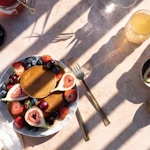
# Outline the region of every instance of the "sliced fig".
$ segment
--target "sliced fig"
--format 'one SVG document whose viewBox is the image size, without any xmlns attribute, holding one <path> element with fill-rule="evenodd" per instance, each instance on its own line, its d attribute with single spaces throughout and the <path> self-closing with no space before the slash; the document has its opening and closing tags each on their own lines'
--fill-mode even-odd
<svg viewBox="0 0 150 150">
<path fill-rule="evenodd" d="M 150 67 L 149 67 L 144 74 L 144 81 L 148 83 L 150 83 Z"/>
<path fill-rule="evenodd" d="M 20 101 L 25 99 L 29 97 L 28 95 L 27 95 L 23 92 L 21 87 L 20 84 L 15 84 L 14 86 L 10 88 L 10 89 L 7 93 L 6 97 L 1 99 L 3 100 L 1 101 Z"/>
<path fill-rule="evenodd" d="M 42 111 L 39 107 L 35 106 L 34 106 L 30 108 L 26 111 L 25 116 L 25 121 L 30 125 L 36 127 L 49 128 L 48 124 L 47 126 L 46 124 L 44 116 Z"/>
<path fill-rule="evenodd" d="M 57 87 L 51 91 L 51 93 L 55 91 L 64 91 L 72 89 L 75 85 L 76 83 L 76 78 L 73 73 L 69 72 L 65 72 L 67 73 L 64 73 L 60 81 L 59 82 Z"/>
</svg>

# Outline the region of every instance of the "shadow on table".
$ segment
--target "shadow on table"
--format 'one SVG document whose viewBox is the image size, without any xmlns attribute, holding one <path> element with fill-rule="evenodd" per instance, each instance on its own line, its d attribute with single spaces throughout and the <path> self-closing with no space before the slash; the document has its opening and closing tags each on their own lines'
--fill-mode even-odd
<svg viewBox="0 0 150 150">
<path fill-rule="evenodd" d="M 42 137 L 35 137 L 37 138 L 33 137 L 25 136 L 25 135 L 22 137 L 25 145 L 25 148 L 32 146 L 31 147 L 37 146 L 49 140 L 55 136 L 56 134 L 57 136 L 57 133 L 50 136 Z M 28 141 L 27 143 L 25 142 Z"/>
<path fill-rule="evenodd" d="M 42 1 L 30 0 L 28 1 L 32 1 L 28 4 L 36 9 L 36 13 L 34 15 L 29 13 L 28 9 L 25 8 L 21 13 L 15 16 L 0 16 L 0 21 L 1 23 L 4 27 L 6 31 L 7 35 L 5 44 L 4 44 L 3 48 L 9 45 L 14 39 L 18 38 L 19 35 L 26 30 L 31 27 L 31 34 L 26 36 L 25 38 L 41 38 L 43 34 L 48 20 L 51 12 L 53 8 L 58 1 L 59 0 L 53 0 L 49 1 L 45 0 Z M 41 27 L 41 32 L 39 33 L 35 33 L 35 29 L 37 24 L 39 23 L 39 19 L 41 18 L 43 14 L 47 14 L 45 15 L 45 19 Z M 2 48 L 1 51 L 3 50 Z"/>
<path fill-rule="evenodd" d="M 95 50 L 95 54 L 91 56 L 91 58 L 84 64 L 83 68 L 89 70 L 89 75 L 86 80 L 90 88 L 94 87 L 97 83 L 101 81 L 106 75 L 110 73 L 128 56 L 139 46 L 128 42 L 127 41 L 124 36 L 124 29 L 122 28 L 116 35 L 106 42 L 107 43 L 98 49 L 100 50 Z M 117 16 L 112 24 L 107 23 L 107 28 L 105 28 L 104 24 L 101 27 L 101 23 L 103 23 L 103 16 L 99 16 L 99 10 L 95 4 L 91 9 L 88 18 L 88 23 L 86 24 L 75 33 L 75 39 L 71 42 L 75 42 L 69 53 L 67 54 L 66 58 L 67 58 L 73 55 L 76 57 L 80 57 L 81 55 L 85 54 L 88 49 L 90 48 L 101 38 L 124 16 L 130 11 L 126 10 L 122 15 Z M 72 16 L 70 14 L 74 13 L 74 12 L 78 7 L 76 6 L 67 16 L 63 18 L 51 29 L 43 35 L 43 40 L 39 39 L 21 55 L 33 54 L 37 53 L 43 48 L 53 41 L 65 28 L 75 20 L 77 16 Z M 109 101 L 104 107 L 104 111 L 108 114 L 112 112 L 126 97 L 122 96 L 121 92 L 125 92 L 123 88 L 128 88 L 130 81 L 126 82 L 126 78 L 122 77 L 118 82 L 118 87 L 120 92 L 111 99 Z M 60 145 L 58 149 L 64 150 L 66 149 L 70 149 L 79 142 L 82 138 L 81 132 L 79 128 L 74 135 L 72 134 L 71 138 L 66 140 L 62 145 Z M 92 130 L 101 122 L 101 118 L 96 114 L 90 118 L 86 123 L 90 132 Z M 9 37 L 8 43 L 11 42 L 12 38 L 16 38 L 23 30 L 23 29 L 27 28 L 30 24 L 24 20 L 24 24 L 22 27 L 20 26 L 17 33 L 12 33 L 11 37 Z M 50 139 L 50 137 L 46 137 L 38 139 L 31 139 L 31 143 L 26 146 L 34 146 L 44 142 Z M 136 132 L 135 130 L 141 128 L 146 124 L 143 125 L 135 129 L 129 134 L 122 139 L 124 142 Z M 115 143 L 119 137 L 109 144 L 110 146 Z M 64 22 L 68 19 L 67 26 Z M 127 84 L 126 83 L 126 87 L 121 85 L 124 85 L 124 80 Z M 132 130 L 128 126 L 126 130 Z M 128 98 L 132 100 L 132 95 Z M 86 10 L 90 7 L 88 5 L 85 10 Z M 47 19 L 50 13 L 49 10 L 47 17 Z M 13 28 L 17 27 L 14 23 Z M 36 24 L 36 20 L 32 18 Z M 72 140 L 71 144 L 69 144 L 70 140 Z M 69 14 L 72 17 L 68 18 Z M 121 145 L 116 145 L 117 148 Z M 93 68 L 90 67 L 92 63 Z M 131 85 L 130 89 L 133 90 Z M 53 4 L 57 1 L 53 1 Z M 12 20 L 8 22 L 11 23 Z M 63 25 L 60 27 L 61 23 Z M 127 94 L 126 92 L 122 94 Z M 41 15 L 44 13 L 40 13 Z M 45 21 L 44 27 L 46 23 Z M 83 92 L 81 96 L 84 94 Z M 33 30 L 34 32 L 34 27 Z M 42 32 L 43 34 L 43 29 Z M 135 123 L 134 124 L 135 127 Z"/>
<path fill-rule="evenodd" d="M 124 34 L 124 28 L 121 28 L 115 36 L 114 36 L 94 54 L 90 57 L 90 58 L 82 67 L 84 71 L 86 74 L 86 81 L 88 84 L 90 88 L 94 87 L 97 83 L 101 81 L 106 75 L 110 73 L 128 56 L 139 46 L 132 43 L 128 42 Z M 104 106 L 104 111 L 105 109 L 107 113 L 107 109 L 111 110 L 110 109 L 113 107 L 110 105 L 115 105 L 114 110 L 117 105 L 119 105 L 119 101 L 120 103 L 122 102 L 122 98 L 120 97 L 121 99 L 121 100 L 111 103 L 111 99 L 110 102 L 107 104 L 109 105 L 107 108 L 107 105 Z M 87 93 L 84 91 L 83 93 L 83 89 L 81 89 L 81 95 Z M 88 99 L 90 100 L 90 99 L 87 94 Z M 109 81 L 108 84 L 109 86 Z M 123 84 L 122 81 L 121 83 Z M 120 96 L 122 95 L 118 95 Z"/>
<path fill-rule="evenodd" d="M 121 76 L 117 83 L 117 87 L 119 91 L 120 94 L 125 96 L 124 98 L 135 104 L 142 103 L 146 101 L 148 97 L 149 89 L 142 81 L 141 78 L 140 73 L 142 66 L 146 60 L 150 57 L 150 45 L 147 46 L 147 47 L 139 58 L 131 69 L 127 72 Z"/>
<path fill-rule="evenodd" d="M 150 125 L 150 114 L 146 111 L 145 106 L 146 108 L 145 104 L 142 104 L 136 112 L 134 117 L 132 123 L 127 126 L 117 137 L 114 137 L 116 138 L 103 149 L 107 150 L 118 149 L 133 136 L 142 128 L 147 126 Z M 137 143 L 137 145 L 140 145 L 140 143 Z M 140 139 L 143 140 L 145 139 Z M 142 148 L 144 148 L 143 146 Z"/>
<path fill-rule="evenodd" d="M 113 148 L 114 149 L 119 149 L 119 147 L 120 147 L 139 130 L 144 127 L 150 124 L 150 115 L 146 110 L 146 101 L 150 98 L 149 93 L 149 88 L 144 85 L 141 80 L 140 75 L 140 70 L 143 63 L 149 58 L 150 54 L 149 49 L 150 49 L 150 45 L 147 46 L 147 47 L 139 58 L 131 69 L 120 77 L 118 80 L 117 84 L 118 92 L 115 96 L 110 99 L 109 103 L 106 104 L 105 107 L 110 108 L 111 108 L 111 112 L 119 105 L 126 100 L 127 100 L 135 104 L 140 104 L 141 102 L 141 105 L 135 114 L 135 115 L 131 124 L 130 124 L 111 142 L 105 147 L 105 149 L 110 150 Z"/>
</svg>

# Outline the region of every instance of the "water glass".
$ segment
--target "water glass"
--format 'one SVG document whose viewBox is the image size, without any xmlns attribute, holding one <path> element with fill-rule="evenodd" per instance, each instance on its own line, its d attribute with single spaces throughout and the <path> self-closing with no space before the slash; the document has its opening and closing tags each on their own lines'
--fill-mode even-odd
<svg viewBox="0 0 150 150">
<path fill-rule="evenodd" d="M 112 2 L 121 7 L 126 8 L 132 7 L 137 1 L 138 0 L 112 0 Z"/>
</svg>

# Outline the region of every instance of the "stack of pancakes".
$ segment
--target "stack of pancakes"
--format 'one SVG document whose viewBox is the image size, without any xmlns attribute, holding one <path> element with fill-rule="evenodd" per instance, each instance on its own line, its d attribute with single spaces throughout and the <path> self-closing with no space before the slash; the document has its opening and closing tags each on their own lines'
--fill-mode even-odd
<svg viewBox="0 0 150 150">
<path fill-rule="evenodd" d="M 49 105 L 48 109 L 45 111 L 50 112 L 56 110 L 64 104 L 63 93 L 61 92 L 55 92 L 51 94 L 50 95 L 51 90 L 52 90 L 55 88 L 57 80 L 56 82 L 56 79 L 55 74 L 50 70 L 46 68 L 43 66 L 33 66 L 25 71 L 21 77 L 20 82 L 21 87 L 25 94 L 26 94 L 33 98 L 41 99 L 45 98 L 44 99 Z"/>
</svg>

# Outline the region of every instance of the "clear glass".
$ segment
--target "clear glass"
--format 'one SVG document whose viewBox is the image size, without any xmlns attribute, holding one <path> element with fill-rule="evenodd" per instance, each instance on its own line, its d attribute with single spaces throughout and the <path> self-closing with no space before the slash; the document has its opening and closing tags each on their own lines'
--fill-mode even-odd
<svg viewBox="0 0 150 150">
<path fill-rule="evenodd" d="M 117 5 L 121 7 L 128 8 L 133 6 L 137 1 L 138 0 L 112 0 L 112 2 L 113 2 Z"/>
<path fill-rule="evenodd" d="M 131 16 L 131 17 L 128 22 L 125 28 L 125 34 L 128 40 L 129 41 L 134 43 L 139 44 L 143 42 L 149 38 L 150 36 L 150 12 L 146 10 L 140 10 L 136 12 Z"/>
</svg>

